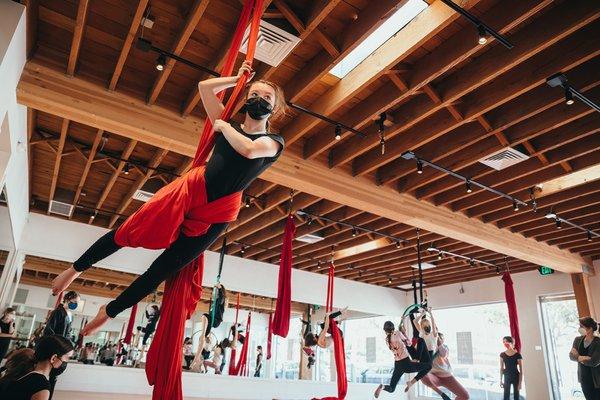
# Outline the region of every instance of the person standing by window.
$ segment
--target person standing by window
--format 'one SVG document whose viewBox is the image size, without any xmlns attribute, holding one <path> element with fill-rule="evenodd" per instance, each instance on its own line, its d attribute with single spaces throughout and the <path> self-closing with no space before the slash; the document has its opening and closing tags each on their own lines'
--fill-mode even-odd
<svg viewBox="0 0 600 400">
<path fill-rule="evenodd" d="M 8 352 L 10 344 L 11 338 L 14 338 L 16 312 L 14 308 L 8 307 L 4 312 L 2 317 L 0 320 L 0 364 Z"/>
<path fill-rule="evenodd" d="M 500 365 L 501 385 L 504 389 L 504 400 L 510 400 L 510 387 L 513 386 L 513 396 L 514 400 L 519 400 L 519 392 L 522 386 L 523 369 L 522 356 L 514 347 L 514 339 L 510 336 L 505 336 L 503 339 L 503 343 L 507 351 L 500 353 Z"/>
<path fill-rule="evenodd" d="M 262 346 L 258 345 L 260 346 L 257 346 L 257 351 L 256 366 L 255 370 L 254 377 L 260 377 L 261 370 L 262 366 L 262 361 L 263 357 L 262 350 Z"/>
<path fill-rule="evenodd" d="M 600 400 L 600 338 L 594 334 L 598 329 L 598 324 L 592 317 L 585 317 L 579 319 L 580 325 L 579 332 L 581 336 L 576 337 L 569 355 L 571 360 L 578 362 L 578 378 L 586 400 Z"/>
</svg>

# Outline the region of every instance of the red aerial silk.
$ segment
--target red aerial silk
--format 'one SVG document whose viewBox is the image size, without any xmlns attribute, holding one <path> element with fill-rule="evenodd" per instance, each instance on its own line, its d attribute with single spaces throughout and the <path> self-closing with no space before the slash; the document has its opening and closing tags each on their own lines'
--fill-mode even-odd
<svg viewBox="0 0 600 400">
<path fill-rule="evenodd" d="M 245 334 L 245 338 L 237 365 L 231 371 L 231 365 L 230 368 L 230 375 L 244 376 L 248 376 L 249 370 L 248 365 L 248 352 L 250 340 L 251 312 L 248 315 Z"/>
<path fill-rule="evenodd" d="M 272 331 L 273 325 L 273 315 L 271 312 L 269 315 L 268 329 L 267 346 L 266 360 L 267 358 L 267 360 L 271 359 L 272 353 L 271 354 L 272 348 L 272 341 L 273 329 Z"/>
<path fill-rule="evenodd" d="M 278 281 L 278 292 L 274 317 L 273 322 L 273 334 L 286 338 L 289 330 L 291 311 L 291 287 L 292 265 L 293 252 L 292 243 L 295 234 L 296 228 L 293 215 L 291 214 L 287 217 L 281 254 Z"/>
<path fill-rule="evenodd" d="M 337 374 L 337 386 L 338 392 L 337 397 L 327 397 L 319 399 L 313 397 L 313 400 L 344 400 L 346 396 L 348 387 L 346 369 L 345 354 L 345 350 L 343 337 L 336 321 L 334 320 L 330 320 L 330 330 L 332 335 L 334 356 Z M 334 266 L 332 262 L 329 267 L 328 276 L 328 281 L 326 305 L 326 312 L 330 313 L 333 308 L 334 273 Z"/>
<path fill-rule="evenodd" d="M 211 224 L 234 221 L 238 215 L 242 193 L 235 193 L 209 203 L 207 202 L 203 167 L 214 145 L 215 133 L 209 120 L 207 118 L 191 170 L 186 174 L 157 192 L 152 199 L 126 220 L 116 232 L 115 242 L 121 246 L 138 247 L 153 249 L 168 248 L 177 238 L 180 233 L 190 236 L 199 236 L 206 233 Z M 182 346 L 185 322 L 195 310 L 197 302 L 200 298 L 204 259 L 202 254 L 166 282 L 159 324 L 147 357 L 146 372 L 149 383 L 154 386 L 153 400 L 183 400 L 181 384 Z M 251 62 L 254 56 L 262 7 L 262 0 L 246 0 L 222 73 L 223 77 L 231 75 L 246 27 L 252 14 L 252 20 L 246 60 Z M 221 117 L 224 121 L 229 119 L 248 79 L 247 73 L 238 81 Z"/>
<path fill-rule="evenodd" d="M 513 282 L 511 276 L 509 272 L 505 272 L 502 277 L 503 282 L 504 280 L 505 297 L 508 309 L 510 328 L 512 338 L 513 337 L 516 350 L 520 352 L 521 348 L 521 342 L 517 308 L 515 295 L 513 287 Z"/>
<path fill-rule="evenodd" d="M 125 334 L 125 339 L 124 337 L 123 343 L 130 344 L 131 342 L 132 335 L 135 322 L 135 318 L 137 311 L 137 304 L 136 304 L 132 307 L 131 312 Z"/>
<path fill-rule="evenodd" d="M 235 370 L 236 372 L 236 348 L 232 348 L 230 356 L 229 368 L 228 373 L 230 375 L 236 375 Z M 236 311 L 235 322 L 233 326 L 234 330 L 233 333 L 234 337 L 233 339 L 237 342 L 238 335 L 237 330 L 238 319 L 239 315 L 240 297 L 240 293 L 238 293 L 237 296 Z"/>
</svg>

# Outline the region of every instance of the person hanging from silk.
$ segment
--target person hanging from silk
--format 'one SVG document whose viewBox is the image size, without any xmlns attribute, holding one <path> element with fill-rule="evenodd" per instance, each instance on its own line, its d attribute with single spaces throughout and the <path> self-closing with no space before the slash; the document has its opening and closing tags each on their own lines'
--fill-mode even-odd
<svg viewBox="0 0 600 400">
<path fill-rule="evenodd" d="M 206 113 L 213 126 L 216 137 L 212 154 L 206 165 L 196 165 L 187 173 L 161 189 L 156 194 L 117 229 L 107 233 L 99 239 L 68 269 L 55 278 L 52 285 L 53 293 L 59 293 L 68 287 L 70 283 L 91 266 L 124 247 L 162 248 L 166 249 L 152 264 L 146 272 L 140 276 L 114 300 L 101 307 L 96 317 L 85 326 L 83 334 L 88 335 L 97 332 L 105 323 L 144 298 L 157 288 L 159 284 L 197 258 L 219 237 L 229 223 L 237 218 L 243 191 L 263 172 L 277 160 L 285 147 L 282 136 L 268 132 L 268 121 L 285 113 L 286 105 L 282 89 L 274 83 L 262 80 L 248 84 L 246 100 L 243 109 L 245 116 L 243 124 L 225 122 L 221 117 L 226 109 L 217 93 L 236 85 L 240 79 L 247 79 L 253 76 L 250 64 L 244 61 L 236 76 L 213 78 L 200 82 L 198 86 Z"/>
<path fill-rule="evenodd" d="M 306 325 L 305 331 L 303 336 L 304 340 L 304 346 L 312 348 L 316 346 L 324 349 L 331 348 L 333 343 L 331 329 L 331 320 L 336 320 L 338 324 L 345 320 L 347 317 L 347 307 L 344 309 L 330 313 L 325 314 L 323 321 L 323 323 L 319 324 L 321 328 L 319 335 L 313 333 L 309 321 L 302 320 L 302 323 Z"/>
</svg>

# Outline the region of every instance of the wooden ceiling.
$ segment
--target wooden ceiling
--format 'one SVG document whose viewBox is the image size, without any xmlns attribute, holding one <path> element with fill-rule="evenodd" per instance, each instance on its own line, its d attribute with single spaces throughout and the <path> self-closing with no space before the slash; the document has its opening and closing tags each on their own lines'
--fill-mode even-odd
<svg viewBox="0 0 600 400">
<path fill-rule="evenodd" d="M 538 213 L 524 209 L 514 213 L 511 203 L 476 188 L 467 194 L 463 182 L 429 169 L 416 175 L 414 163 L 399 157 L 406 150 L 528 202 L 532 186 L 600 164 L 600 116 L 580 102 L 566 107 L 562 91 L 547 86 L 544 78 L 560 70 L 568 76 L 572 85 L 593 99 L 600 99 L 600 10 L 587 1 L 482 0 L 465 2 L 470 11 L 507 36 L 516 46 L 510 51 L 494 41 L 478 47 L 474 26 L 457 16 L 391 65 L 385 65 L 359 87 L 352 87 L 341 95 L 337 78 L 326 72 L 380 22 L 400 2 L 385 0 L 309 1 L 267 0 L 265 19 L 301 37 L 302 42 L 276 69 L 257 62 L 258 76 L 281 83 L 289 99 L 368 133 L 364 140 L 347 132 L 336 142 L 331 125 L 293 112 L 273 125 L 286 137 L 287 151 L 388 187 L 435 205 L 587 257 L 600 257 L 600 240 L 588 242 L 585 232 L 566 227 L 558 231 L 544 215 L 551 210 L 587 229 L 600 229 L 600 181 L 594 180 L 538 198 Z M 146 101 L 149 107 L 159 106 L 181 114 L 204 117 L 194 85 L 207 76 L 185 65 L 170 61 L 162 73 L 155 69 L 156 54 L 143 52 L 131 45 L 141 33 L 140 20 L 149 11 L 155 26 L 142 32 L 153 44 L 213 69 L 221 66 L 242 2 L 235 0 L 124 1 L 120 0 L 32 1 L 28 2 L 28 44 L 30 61 Z M 130 198 L 148 179 L 167 183 L 190 167 L 190 158 L 111 132 L 104 131 L 30 108 L 30 166 L 32 210 L 44 213 L 57 188 L 75 191 L 77 208 L 72 220 L 113 228 L 143 204 Z M 296 191 L 292 206 L 409 240 L 400 250 L 394 244 L 336 261 L 337 276 L 390 287 L 409 284 L 414 275 L 416 228 L 305 193 Z M 228 238 L 251 245 L 242 256 L 277 263 L 290 189 L 258 179 L 246 192 L 253 197 L 251 208 L 242 208 L 239 220 L 230 226 Z M 333 245 L 337 251 L 377 239 L 369 234 L 352 235 L 351 229 L 337 224 L 297 221 L 298 234 L 321 233 L 326 239 L 313 245 L 295 242 L 294 267 L 318 272 L 317 261 L 327 259 Z M 424 272 L 425 283 L 430 287 L 496 275 L 495 270 L 449 258 L 440 260 L 425 251 L 422 259 L 438 266 Z M 504 266 L 502 254 L 422 230 L 421 243 Z M 530 158 L 499 172 L 482 165 L 477 160 L 507 146 L 519 146 Z M 385 110 L 391 123 L 386 130 L 385 154 L 381 154 L 378 132 L 372 120 Z M 531 270 L 538 266 L 508 257 L 512 272 Z M 227 253 L 241 256 L 242 245 L 231 245 Z"/>
</svg>

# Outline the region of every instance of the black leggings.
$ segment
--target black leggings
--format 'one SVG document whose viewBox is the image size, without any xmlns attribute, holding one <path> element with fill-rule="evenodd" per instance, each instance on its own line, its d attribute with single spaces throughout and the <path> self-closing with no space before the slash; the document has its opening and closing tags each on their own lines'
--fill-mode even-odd
<svg viewBox="0 0 600 400">
<path fill-rule="evenodd" d="M 585 399 L 586 400 L 600 400 L 600 388 L 596 388 L 594 384 L 591 376 L 583 377 L 581 384 L 581 386 Z"/>
<path fill-rule="evenodd" d="M 106 308 L 106 312 L 109 317 L 114 318 L 120 313 L 136 304 L 156 289 L 161 283 L 195 259 L 211 245 L 215 242 L 226 227 L 227 223 L 212 224 L 204 235 L 193 237 L 188 237 L 183 234 L 156 258 L 147 271 L 141 275 L 113 301 L 109 302 Z M 122 247 L 115 243 L 115 230 L 112 230 L 96 241 L 73 265 L 76 271 L 83 272 L 94 264 L 119 250 Z"/>
<path fill-rule="evenodd" d="M 514 400 L 519 400 L 519 390 L 518 386 L 519 382 L 519 376 L 504 375 L 504 380 L 503 384 L 504 388 L 504 393 L 503 400 L 510 400 L 510 387 L 513 386 L 513 396 Z"/>
<path fill-rule="evenodd" d="M 395 391 L 397 385 L 401 378 L 404 373 L 411 373 L 418 372 L 414 379 L 417 381 L 424 377 L 424 376 L 428 374 L 432 367 L 431 363 L 413 362 L 408 357 L 394 362 L 394 369 L 391 380 L 389 385 L 384 385 L 383 390 L 391 393 Z"/>
</svg>

